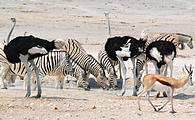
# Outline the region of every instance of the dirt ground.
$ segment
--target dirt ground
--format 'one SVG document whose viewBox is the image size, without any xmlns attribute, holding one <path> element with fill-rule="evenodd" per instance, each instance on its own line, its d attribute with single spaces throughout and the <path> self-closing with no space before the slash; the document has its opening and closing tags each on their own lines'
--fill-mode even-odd
<svg viewBox="0 0 195 120">
<path fill-rule="evenodd" d="M 112 35 L 128 35 L 139 38 L 140 32 L 144 29 L 148 29 L 152 32 L 177 32 L 189 34 L 194 37 L 195 35 L 195 0 L 166 0 L 168 1 L 161 0 L 157 1 L 153 0 L 86 0 L 83 1 L 79 0 L 7 0 L 5 1 L 0 1 L 0 40 L 2 41 L 6 39 L 11 26 L 10 18 L 14 16 L 17 20 L 16 26 L 11 37 L 12 38 L 23 34 L 27 31 L 27 35 L 32 35 L 50 40 L 58 38 L 64 38 L 62 39 L 72 38 L 78 40 L 83 46 L 87 52 L 97 58 L 98 50 L 102 49 L 107 37 L 106 21 L 104 15 L 104 11 L 109 11 L 110 15 Z M 161 112 L 155 112 L 143 95 L 141 102 L 142 111 L 139 111 L 137 105 L 137 98 L 132 95 L 132 86 L 133 82 L 131 69 L 132 69 L 131 61 L 125 62 L 127 69 L 127 91 L 125 96 L 119 96 L 120 89 L 115 91 L 111 90 L 105 91 L 98 87 L 94 80 L 93 76 L 90 77 L 89 82 L 92 87 L 91 91 L 86 91 L 76 88 L 75 82 L 71 82 L 65 85 L 63 90 L 54 89 L 55 77 L 46 77 L 47 84 L 42 85 L 43 90 L 41 99 L 29 98 L 25 98 L 24 96 L 26 92 L 23 88 L 23 81 L 19 80 L 16 81 L 15 86 L 9 86 L 7 90 L 3 89 L 0 89 L 0 120 L 78 120 L 129 120 L 133 119 L 148 120 L 154 119 L 155 120 L 181 120 L 186 119 L 191 120 L 195 120 L 195 85 L 191 86 L 187 85 L 182 88 L 175 91 L 174 96 L 174 108 L 177 113 L 173 114 L 169 113 L 171 110 L 171 106 L 170 102 Z M 186 49 L 182 51 L 178 51 L 178 55 L 174 61 L 174 78 L 182 77 L 182 69 L 185 64 L 187 65 L 192 64 L 194 71 L 195 61 L 195 49 L 189 49 L 187 46 Z M 152 92 L 151 97 L 152 102 L 158 107 L 167 101 L 167 98 L 154 98 L 155 92 Z M 153 73 L 154 69 L 150 63 L 149 72 Z M 36 95 L 36 91 L 32 91 L 32 95 Z M 121 80 L 119 80 L 120 86 L 121 89 Z M 193 83 L 195 81 L 193 76 Z M 195 45 L 195 41 L 193 40 L 194 45 Z"/>
</svg>

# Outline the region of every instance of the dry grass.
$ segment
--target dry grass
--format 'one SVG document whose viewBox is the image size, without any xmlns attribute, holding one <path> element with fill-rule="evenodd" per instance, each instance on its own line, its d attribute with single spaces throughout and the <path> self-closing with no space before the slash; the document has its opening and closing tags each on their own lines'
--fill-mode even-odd
<svg viewBox="0 0 195 120">
<path fill-rule="evenodd" d="M 42 13 L 39 11 L 34 11 L 31 10 L 27 11 L 18 11 L 18 13 Z"/>
</svg>

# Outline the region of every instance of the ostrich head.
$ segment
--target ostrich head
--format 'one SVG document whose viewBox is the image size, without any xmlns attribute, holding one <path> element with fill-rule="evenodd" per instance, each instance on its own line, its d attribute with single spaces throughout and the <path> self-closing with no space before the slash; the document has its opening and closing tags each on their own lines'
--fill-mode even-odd
<svg viewBox="0 0 195 120">
<path fill-rule="evenodd" d="M 148 29 L 144 29 L 144 31 L 143 29 L 140 35 L 140 39 L 143 39 L 141 40 L 147 41 L 148 37 Z"/>
<path fill-rule="evenodd" d="M 55 40 L 54 41 L 54 42 L 56 49 L 63 49 L 63 48 L 65 45 L 65 40 L 61 39 L 57 39 Z"/>
</svg>

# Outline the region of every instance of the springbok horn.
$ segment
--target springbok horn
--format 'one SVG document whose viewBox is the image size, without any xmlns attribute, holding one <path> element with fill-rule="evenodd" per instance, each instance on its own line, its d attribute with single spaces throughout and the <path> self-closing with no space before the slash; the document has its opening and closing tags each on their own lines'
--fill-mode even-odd
<svg viewBox="0 0 195 120">
<path fill-rule="evenodd" d="M 192 71 L 192 64 L 190 64 L 190 71 Z"/>
<path fill-rule="evenodd" d="M 185 64 L 185 68 L 188 73 L 190 73 L 186 66 Z"/>
</svg>

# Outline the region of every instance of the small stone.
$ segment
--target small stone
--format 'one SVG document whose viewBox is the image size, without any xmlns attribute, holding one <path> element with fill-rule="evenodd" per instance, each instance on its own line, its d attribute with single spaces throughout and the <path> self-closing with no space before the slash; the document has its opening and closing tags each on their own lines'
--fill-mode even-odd
<svg viewBox="0 0 195 120">
<path fill-rule="evenodd" d="M 60 117 L 57 117 L 56 120 L 60 120 Z"/>
<path fill-rule="evenodd" d="M 65 117 L 72 117 L 72 115 L 67 113 L 66 115 L 65 113 Z"/>
<path fill-rule="evenodd" d="M 95 104 L 92 108 L 92 109 L 96 109 L 96 108 Z"/>
<path fill-rule="evenodd" d="M 30 103 L 30 106 L 33 106 L 34 104 L 35 103 Z"/>
</svg>

